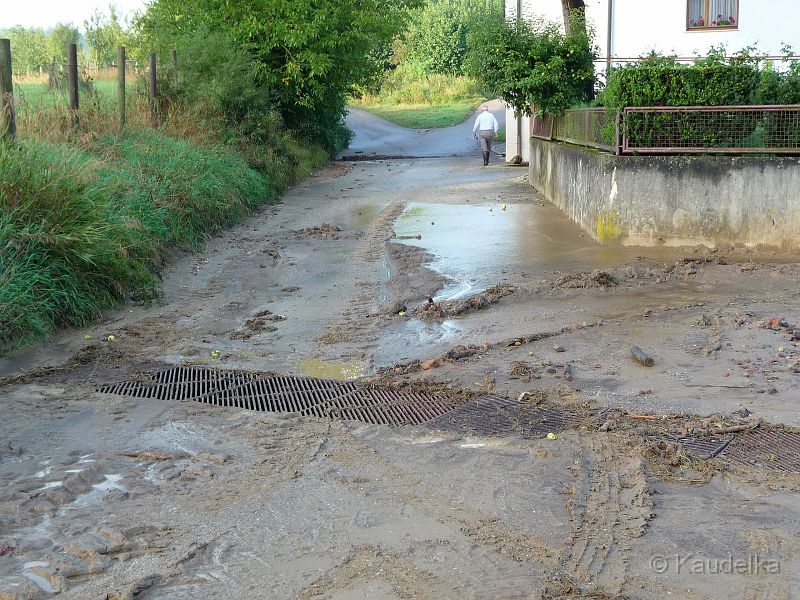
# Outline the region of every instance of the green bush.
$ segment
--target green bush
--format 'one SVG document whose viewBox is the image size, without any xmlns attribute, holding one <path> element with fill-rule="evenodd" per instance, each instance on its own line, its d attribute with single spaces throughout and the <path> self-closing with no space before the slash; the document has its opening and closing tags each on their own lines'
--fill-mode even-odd
<svg viewBox="0 0 800 600">
<path fill-rule="evenodd" d="M 279 112 L 286 126 L 309 142 L 319 144 L 333 155 L 346 146 L 351 135 L 344 123 L 347 96 L 359 85 L 366 85 L 373 79 L 376 62 L 374 53 L 402 30 L 409 8 L 417 5 L 417 0 L 396 0 L 388 3 L 377 0 L 264 0 L 256 2 L 224 2 L 209 0 L 153 0 L 137 23 L 141 42 L 165 53 L 175 47 L 182 56 L 205 43 L 209 53 L 216 52 L 221 44 L 197 38 L 197 32 L 215 32 L 225 44 L 246 54 L 258 84 L 259 96 L 253 99 L 261 103 L 266 103 Z M 233 95 L 224 97 L 235 105 L 247 110 L 246 98 Z M 236 76 L 214 80 L 217 85 L 226 85 L 224 79 Z"/>
<path fill-rule="evenodd" d="M 603 105 L 610 108 L 622 108 L 626 106 L 690 106 L 695 105 L 710 106 L 750 104 L 759 80 L 759 71 L 751 65 L 720 65 L 698 66 L 674 65 L 654 66 L 646 63 L 636 64 L 613 70 L 601 99 Z"/>
<path fill-rule="evenodd" d="M 0 351 L 45 336 L 58 327 L 83 325 L 104 309 L 128 297 L 145 300 L 157 295 L 158 272 L 173 249 L 196 249 L 219 229 L 239 221 L 259 205 L 277 198 L 277 183 L 250 168 L 242 158 L 222 146 L 202 147 L 152 131 L 129 131 L 124 138 L 104 137 L 84 149 L 38 141 L 22 141 L 18 146 L 0 143 Z"/>
<path fill-rule="evenodd" d="M 470 48 L 466 61 L 466 72 L 479 81 L 484 88 L 499 95 L 519 114 L 530 114 L 532 104 L 539 113 L 560 114 L 566 109 L 589 98 L 593 89 L 594 75 L 592 40 L 593 32 L 587 28 L 582 11 L 574 11 L 571 15 L 570 35 L 562 33 L 560 24 L 541 21 L 530 24 L 523 20 L 511 22 L 500 19 L 487 19 L 482 26 L 470 34 Z"/>
<path fill-rule="evenodd" d="M 724 48 L 715 50 L 692 65 L 680 64 L 668 57 L 652 56 L 640 63 L 613 70 L 599 101 L 603 106 L 614 109 L 630 106 L 703 106 L 793 104 L 800 102 L 800 69 L 795 61 L 784 71 L 778 71 L 770 61 L 760 65 L 743 51 L 734 59 L 725 59 Z M 692 113 L 680 114 L 633 113 L 625 119 L 626 134 L 638 146 L 674 146 L 686 140 L 709 147 L 767 147 L 771 145 L 795 144 L 800 134 L 785 115 L 770 113 L 708 113 L 700 124 Z M 611 123 L 604 132 L 605 138 L 614 137 Z"/>
</svg>

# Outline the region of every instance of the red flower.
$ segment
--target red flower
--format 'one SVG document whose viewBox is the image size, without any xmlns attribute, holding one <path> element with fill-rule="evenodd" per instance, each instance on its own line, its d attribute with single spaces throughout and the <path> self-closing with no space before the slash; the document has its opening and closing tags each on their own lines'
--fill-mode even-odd
<svg viewBox="0 0 800 600">
<path fill-rule="evenodd" d="M 729 16 L 728 20 L 732 23 L 735 23 L 735 21 L 734 17 L 730 16 Z"/>
<path fill-rule="evenodd" d="M 715 20 L 710 23 L 715 26 L 717 25 L 717 21 Z"/>
<path fill-rule="evenodd" d="M 720 19 L 721 19 L 723 15 L 722 14 L 718 14 L 717 18 Z"/>
</svg>

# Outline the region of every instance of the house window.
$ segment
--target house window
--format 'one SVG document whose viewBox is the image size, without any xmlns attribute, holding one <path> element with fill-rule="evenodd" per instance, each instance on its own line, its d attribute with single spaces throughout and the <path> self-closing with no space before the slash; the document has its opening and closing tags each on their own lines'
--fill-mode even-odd
<svg viewBox="0 0 800 600">
<path fill-rule="evenodd" d="M 738 27 L 738 16 L 739 0 L 688 0 L 688 7 L 687 30 L 729 29 Z"/>
</svg>

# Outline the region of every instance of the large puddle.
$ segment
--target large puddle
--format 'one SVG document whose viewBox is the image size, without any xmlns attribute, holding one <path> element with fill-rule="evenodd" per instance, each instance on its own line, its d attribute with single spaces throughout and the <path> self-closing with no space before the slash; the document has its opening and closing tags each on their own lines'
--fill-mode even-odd
<svg viewBox="0 0 800 600">
<path fill-rule="evenodd" d="M 559 271 L 586 270 L 623 264 L 641 255 L 666 260 L 676 252 L 659 248 L 633 248 L 600 246 L 555 208 L 533 203 L 527 204 L 439 204 L 411 203 L 395 222 L 395 233 L 402 243 L 420 246 L 436 257 L 429 267 L 455 281 L 441 290 L 436 300 L 450 300 L 462 298 L 478 292 L 509 276 L 524 273 L 531 278 L 546 278 Z"/>
</svg>

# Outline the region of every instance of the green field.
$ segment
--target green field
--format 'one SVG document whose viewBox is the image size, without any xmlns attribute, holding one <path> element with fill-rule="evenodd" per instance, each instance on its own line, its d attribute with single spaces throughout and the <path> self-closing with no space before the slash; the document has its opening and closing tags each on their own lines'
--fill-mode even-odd
<svg viewBox="0 0 800 600">
<path fill-rule="evenodd" d="M 422 129 L 447 127 L 459 124 L 471 116 L 477 105 L 473 103 L 445 103 L 443 104 L 398 104 L 394 105 L 372 104 L 361 104 L 356 107 L 364 110 L 400 126 L 416 129 Z"/>
<path fill-rule="evenodd" d="M 41 108 L 68 106 L 68 96 L 66 90 L 51 90 L 46 83 L 15 83 L 14 88 L 14 93 L 19 110 L 36 110 Z M 80 102 L 97 102 L 102 106 L 113 106 L 116 101 L 117 95 L 116 82 L 106 80 L 92 82 L 97 93 L 96 98 L 81 89 L 80 96 Z M 126 87 L 128 94 L 132 93 L 132 88 L 136 82 L 128 80 Z"/>
</svg>

